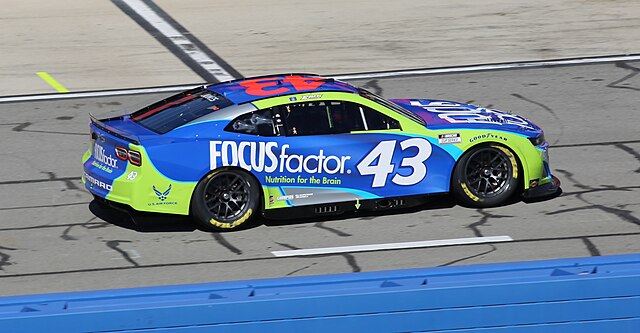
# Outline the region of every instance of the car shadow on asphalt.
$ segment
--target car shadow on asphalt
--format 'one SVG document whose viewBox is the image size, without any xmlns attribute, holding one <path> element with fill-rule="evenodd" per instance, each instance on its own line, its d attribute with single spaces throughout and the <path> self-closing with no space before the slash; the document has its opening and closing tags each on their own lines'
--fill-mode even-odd
<svg viewBox="0 0 640 333">
<path fill-rule="evenodd" d="M 131 211 L 125 208 L 111 206 L 93 199 L 89 206 L 90 211 L 97 217 L 109 223 L 119 227 L 144 233 L 157 232 L 191 232 L 195 231 L 212 232 L 196 224 L 189 216 L 138 212 Z M 231 232 L 252 229 L 262 225 L 270 227 L 337 221 L 352 219 L 371 219 L 382 216 L 394 216 L 456 207 L 459 203 L 450 195 L 437 195 L 429 198 L 429 202 L 408 208 L 397 208 L 374 211 L 347 212 L 336 215 L 325 215 L 298 217 L 293 217 L 289 219 L 274 220 L 261 217 L 256 218 L 253 222 Z M 531 204 L 551 200 L 562 195 L 561 187 L 558 192 L 552 195 L 538 198 L 525 199 L 516 196 L 498 207 L 511 205 L 520 202 Z"/>
<path fill-rule="evenodd" d="M 144 233 L 151 232 L 192 232 L 199 229 L 191 220 L 188 216 L 165 214 L 160 214 L 136 212 L 129 211 L 123 208 L 115 208 L 93 199 L 89 206 L 90 211 L 97 217 L 108 223 L 119 227 Z"/>
</svg>

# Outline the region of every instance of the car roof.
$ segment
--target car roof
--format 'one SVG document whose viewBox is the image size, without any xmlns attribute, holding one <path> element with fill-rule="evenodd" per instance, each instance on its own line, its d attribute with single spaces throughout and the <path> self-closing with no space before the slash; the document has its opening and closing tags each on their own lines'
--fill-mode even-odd
<svg viewBox="0 0 640 333">
<path fill-rule="evenodd" d="M 294 73 L 290 74 L 280 74 L 246 78 L 210 85 L 207 89 L 222 95 L 236 104 L 241 104 L 256 101 L 262 99 L 280 96 L 303 93 L 325 92 L 329 91 L 336 92 L 358 93 L 358 90 L 350 84 L 330 78 L 326 78 L 313 74 L 303 74 Z"/>
</svg>

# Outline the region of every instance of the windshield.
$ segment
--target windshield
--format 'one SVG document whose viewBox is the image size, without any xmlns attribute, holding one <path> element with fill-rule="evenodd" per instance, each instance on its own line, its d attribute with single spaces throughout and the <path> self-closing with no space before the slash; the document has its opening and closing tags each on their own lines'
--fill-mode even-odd
<svg viewBox="0 0 640 333">
<path fill-rule="evenodd" d="M 184 124 L 215 111 L 225 108 L 234 103 L 222 96 L 203 87 L 200 87 L 195 89 L 176 95 L 147 107 L 132 114 L 131 119 L 141 125 L 155 132 L 162 134 L 166 133 Z"/>
<path fill-rule="evenodd" d="M 406 117 L 426 127 L 426 122 L 422 118 L 411 112 L 394 103 L 383 98 L 363 88 L 358 88 L 360 96 L 364 97 L 397 112 Z"/>
</svg>

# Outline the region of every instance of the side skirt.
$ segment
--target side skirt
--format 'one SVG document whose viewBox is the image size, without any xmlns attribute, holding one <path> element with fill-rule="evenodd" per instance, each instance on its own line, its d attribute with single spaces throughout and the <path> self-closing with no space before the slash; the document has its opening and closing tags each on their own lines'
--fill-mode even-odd
<svg viewBox="0 0 640 333">
<path fill-rule="evenodd" d="M 372 199 L 357 201 L 350 201 L 311 205 L 281 208 L 267 209 L 263 211 L 262 215 L 268 219 L 291 219 L 303 217 L 313 217 L 338 215 L 350 212 L 365 211 L 369 212 L 374 211 L 381 211 L 410 208 L 422 205 L 428 202 L 430 197 L 434 196 L 433 193 L 428 195 L 419 195 Z M 360 207 L 356 207 L 358 203 Z"/>
</svg>

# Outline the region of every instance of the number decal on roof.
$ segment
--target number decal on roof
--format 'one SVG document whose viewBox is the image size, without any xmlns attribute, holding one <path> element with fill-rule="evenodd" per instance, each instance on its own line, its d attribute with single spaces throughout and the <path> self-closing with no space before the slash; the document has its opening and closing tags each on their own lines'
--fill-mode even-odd
<svg viewBox="0 0 640 333">
<path fill-rule="evenodd" d="M 289 92 L 304 91 L 314 90 L 326 83 L 325 79 L 318 77 L 304 77 L 296 75 L 281 78 L 271 77 L 248 80 L 238 83 L 242 86 L 246 88 L 245 93 L 249 95 L 258 96 L 269 96 L 281 94 Z"/>
</svg>

